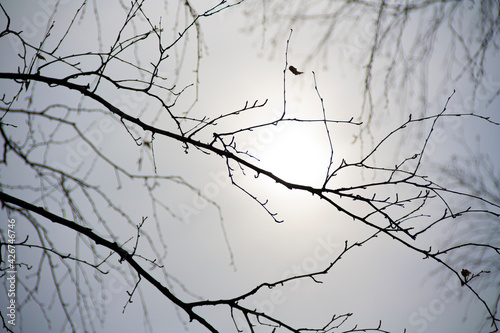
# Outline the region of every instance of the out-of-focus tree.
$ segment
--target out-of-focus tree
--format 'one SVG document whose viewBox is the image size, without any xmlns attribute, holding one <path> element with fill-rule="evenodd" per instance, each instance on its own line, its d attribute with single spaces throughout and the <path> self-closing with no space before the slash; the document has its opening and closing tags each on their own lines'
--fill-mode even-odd
<svg viewBox="0 0 500 333">
<path fill-rule="evenodd" d="M 325 67 L 342 67 L 352 63 L 364 70 L 364 97 L 361 118 L 365 119 L 364 128 L 370 130 L 375 109 L 379 118 L 383 110 L 388 110 L 387 115 L 392 116 L 396 113 L 404 118 L 410 114 L 425 115 L 434 104 L 430 102 L 433 98 L 449 94 L 450 89 L 463 79 L 472 81 L 473 88 L 463 111 L 474 112 L 479 93 L 482 99 L 494 100 L 500 93 L 500 87 L 487 91 L 488 96 L 483 96 L 482 87 L 490 84 L 487 67 L 497 60 L 500 23 L 500 5 L 498 1 L 329 1 L 290 1 L 265 0 L 253 2 L 245 11 L 250 20 L 248 31 L 261 31 L 262 43 L 269 43 L 274 47 L 269 55 L 278 55 L 282 40 L 292 28 L 298 33 L 303 32 L 311 42 L 311 46 L 300 50 L 303 57 L 303 63 L 314 62 Z"/>
</svg>

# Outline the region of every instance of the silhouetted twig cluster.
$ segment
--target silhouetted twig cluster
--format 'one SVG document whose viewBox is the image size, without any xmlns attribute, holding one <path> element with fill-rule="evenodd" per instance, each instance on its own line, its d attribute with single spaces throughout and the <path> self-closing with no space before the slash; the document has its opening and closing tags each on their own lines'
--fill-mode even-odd
<svg viewBox="0 0 500 333">
<path fill-rule="evenodd" d="M 74 16 L 54 48 L 47 46 L 54 25 L 50 23 L 40 45 L 29 44 L 21 32 L 11 30 L 11 17 L 0 4 L 7 22 L 0 34 L 0 40 L 13 37 L 21 44 L 15 69 L 0 72 L 0 79 L 16 88 L 2 96 L 0 135 L 3 141 L 1 168 L 6 170 L 22 162 L 28 175 L 23 183 L 2 179 L 0 196 L 3 206 L 9 213 L 16 212 L 30 222 L 34 235 L 15 245 L 40 252 L 40 267 L 22 267 L 36 270 L 37 281 L 32 288 L 20 278 L 19 282 L 34 303 L 38 304 L 49 324 L 53 321 L 44 311 L 44 300 L 38 299 L 36 294 L 42 270 L 50 270 L 57 301 L 71 330 L 77 331 L 75 316 L 79 315 L 85 330 L 97 330 L 88 311 L 93 295 L 86 268 L 90 267 L 97 275 L 108 274 L 102 268 L 103 262 L 121 274 L 133 273 L 124 310 L 139 296 L 146 314 L 147 303 L 141 296 L 141 283 L 148 283 L 185 313 L 191 321 L 197 321 L 209 331 L 218 332 L 217 326 L 197 310 L 204 307 L 228 307 L 237 332 L 243 329 L 235 319 L 236 313 L 243 316 L 250 331 L 260 326 L 297 332 L 333 332 L 342 326 L 343 332 L 375 331 L 386 332 L 380 323 L 373 327 L 344 329 L 352 313 L 334 315 L 318 327 L 297 328 L 278 317 L 246 305 L 245 301 L 263 289 L 278 288 L 294 280 L 309 279 L 317 283 L 344 257 L 373 239 L 383 236 L 420 255 L 437 263 L 453 274 L 484 305 L 493 329 L 497 329 L 496 308 L 492 308 L 470 281 L 480 280 L 487 270 L 464 273 L 465 268 L 451 264 L 444 255 L 460 249 L 492 251 L 499 255 L 500 248 L 493 244 L 468 242 L 443 248 L 424 247 L 417 241 L 425 233 L 429 233 L 445 221 L 478 214 L 500 217 L 500 205 L 479 194 L 444 186 L 421 171 L 422 159 L 437 123 L 444 117 L 472 117 L 496 126 L 500 125 L 478 114 L 446 112 L 449 99 L 440 111 L 431 115 L 415 117 L 411 115 L 401 125 L 374 142 L 373 148 L 357 160 L 342 159 L 336 163 L 331 133 L 332 126 L 371 126 L 361 121 L 328 119 L 322 94 L 313 71 L 314 88 L 321 103 L 322 117 L 315 119 L 290 118 L 287 113 L 288 48 L 292 32 L 286 42 L 282 114 L 270 120 L 229 130 L 217 127 L 220 121 L 265 108 L 268 101 L 266 97 L 215 117 L 191 115 L 192 105 L 179 112 L 176 107 L 191 85 L 177 88 L 178 76 L 173 80 L 161 71 L 171 55 L 183 49 L 182 43 L 193 30 L 196 35 L 197 50 L 195 86 L 198 82 L 202 46 L 201 19 L 224 12 L 237 4 L 223 1 L 199 15 L 188 0 L 183 6 L 189 18 L 183 28 L 176 23 L 176 34 L 166 37 L 166 28 L 149 15 L 144 1 L 133 1 L 124 11 L 123 23 L 110 44 L 102 47 L 102 51 L 63 54 L 62 47 L 72 35 L 73 25 L 86 13 L 86 2 L 76 9 Z M 199 189 L 179 176 L 166 175 L 159 172 L 155 155 L 161 144 L 159 139 L 175 142 L 188 154 L 194 149 L 204 154 L 223 158 L 231 183 L 245 193 L 264 209 L 275 222 L 284 222 L 269 206 L 269 199 L 260 197 L 239 180 L 264 177 L 287 189 L 306 192 L 328 203 L 346 217 L 371 228 L 371 235 L 350 244 L 346 241 L 341 253 L 322 270 L 261 284 L 236 297 L 213 300 L 203 299 L 191 292 L 178 280 L 169 274 L 163 262 L 167 249 L 160 226 L 154 235 L 143 229 L 146 224 L 159 221 L 159 211 L 165 212 L 175 219 L 181 219 L 158 194 L 158 188 L 167 183 L 185 187 L 197 195 L 203 196 Z M 328 140 L 328 159 L 321 187 L 291 182 L 260 166 L 259 157 L 239 147 L 239 136 L 258 129 L 283 125 L 292 122 L 305 126 L 317 125 Z M 122 126 L 134 145 L 151 149 L 154 172 L 150 174 L 132 172 L 102 151 L 86 128 L 87 117 L 101 115 Z M 116 191 L 125 191 L 129 182 L 141 183 L 149 196 L 152 219 L 143 218 L 139 223 L 119 204 L 113 194 L 103 191 L 93 176 L 102 170 L 115 175 Z M 413 125 L 431 123 L 418 151 L 409 151 L 394 166 L 375 162 L 375 158 L 391 139 Z M 84 141 L 96 155 L 89 164 L 78 160 L 71 169 L 55 165 L 45 155 L 78 139 Z M 396 16 L 404 15 L 401 8 L 381 3 L 378 14 L 377 33 L 367 69 L 365 97 L 371 102 L 371 66 L 385 36 L 381 26 L 384 12 L 389 11 Z M 51 101 L 49 106 L 39 108 L 33 100 L 39 89 L 51 89 L 60 94 L 69 94 L 77 100 L 91 102 L 93 109 Z M 76 253 L 62 252 L 46 230 L 47 220 L 65 228 L 75 237 Z M 347 186 L 339 186 L 336 180 L 353 171 L 370 173 L 373 177 L 360 177 Z M 123 242 L 121 230 L 114 230 L 106 220 L 120 218 L 133 236 Z M 150 42 L 158 46 L 153 60 L 140 58 L 138 49 Z M 141 95 L 141 102 L 116 103 L 114 93 Z M 76 292 L 76 299 L 68 301 L 62 285 L 67 275 Z M 466 198 L 471 207 L 455 208 L 449 198 Z M 141 254 L 141 246 L 145 241 L 151 247 L 154 259 Z M 235 260 L 221 218 L 227 248 L 233 265 Z M 122 66 L 136 75 L 116 73 L 113 66 Z M 92 260 L 78 253 L 83 247 L 93 252 Z M 28 102 L 18 107 L 18 100 L 27 94 Z M 2 229 L 0 250 L 7 245 Z M 184 59 L 181 55 L 176 64 L 181 72 Z M 220 207 L 211 198 L 205 199 L 221 212 Z M 64 272 L 62 276 L 57 266 L 62 264 Z M 164 279 L 150 271 L 163 273 Z M 137 23 L 146 21 L 146 29 Z M 149 132 L 149 141 L 142 137 Z M 2 315 L 4 328 L 8 328 Z"/>
</svg>

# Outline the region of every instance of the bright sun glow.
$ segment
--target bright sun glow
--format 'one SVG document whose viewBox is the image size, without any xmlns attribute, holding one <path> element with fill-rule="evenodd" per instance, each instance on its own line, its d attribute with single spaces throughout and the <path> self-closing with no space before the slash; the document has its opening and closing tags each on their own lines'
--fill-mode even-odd
<svg viewBox="0 0 500 333">
<path fill-rule="evenodd" d="M 319 124 L 312 126 L 305 126 L 301 124 L 286 123 L 283 128 L 270 133 L 266 139 L 265 148 L 259 153 L 259 158 L 265 167 L 279 177 L 287 181 L 300 184 L 317 185 L 321 184 L 325 177 L 330 153 L 329 147 L 325 131 L 319 131 Z"/>
</svg>

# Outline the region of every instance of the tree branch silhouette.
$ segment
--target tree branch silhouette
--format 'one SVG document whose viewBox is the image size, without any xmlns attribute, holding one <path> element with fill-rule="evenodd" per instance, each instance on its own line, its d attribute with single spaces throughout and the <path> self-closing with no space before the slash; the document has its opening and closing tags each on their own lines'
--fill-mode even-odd
<svg viewBox="0 0 500 333">
<path fill-rule="evenodd" d="M 123 311 L 137 298 L 141 299 L 146 326 L 152 330 L 141 289 L 147 283 L 174 306 L 181 322 L 184 315 L 211 332 L 219 332 L 218 322 L 203 311 L 208 308 L 231 309 L 226 314 L 236 331 L 264 329 L 294 332 L 330 332 L 340 328 L 345 332 L 373 331 L 388 332 L 382 325 L 346 328 L 353 313 L 331 314 L 320 324 L 307 328 L 267 311 L 255 308 L 247 302 L 265 289 L 281 288 L 293 281 L 309 280 L 318 286 L 339 262 L 375 239 L 383 239 L 433 262 L 461 283 L 482 305 L 492 330 L 497 331 L 497 303 L 492 307 L 476 284 L 488 275 L 489 270 L 472 268 L 448 258 L 449 253 L 490 251 L 496 258 L 500 249 L 493 241 L 464 241 L 457 244 L 440 246 L 423 238 L 446 222 L 479 215 L 500 218 L 500 204 L 480 191 L 446 185 L 423 168 L 423 159 L 439 123 L 447 117 L 470 118 L 496 128 L 500 124 L 486 116 L 470 112 L 450 112 L 447 107 L 455 92 L 433 114 L 423 113 L 416 117 L 409 113 L 399 126 L 385 130 L 381 136 L 370 131 L 378 104 L 373 99 L 374 68 L 383 49 L 395 32 L 401 37 L 409 14 L 433 7 L 430 3 L 400 5 L 362 2 L 369 12 L 376 13 L 374 37 L 370 49 L 364 84 L 364 107 L 368 104 L 369 117 L 362 121 L 330 119 L 327 114 L 326 99 L 312 71 L 313 85 L 308 88 L 319 98 L 321 117 L 300 118 L 287 115 L 288 55 L 292 32 L 284 40 L 283 113 L 241 124 L 221 126 L 223 122 L 267 110 L 271 97 L 265 96 L 239 107 L 228 106 L 231 110 L 199 115 L 193 107 L 198 102 L 199 74 L 203 52 L 202 21 L 230 10 L 244 1 L 222 2 L 202 11 L 190 1 L 178 2 L 177 13 L 185 11 L 185 20 L 175 15 L 171 36 L 166 36 L 169 27 L 153 15 L 146 1 L 132 1 L 129 5 L 122 4 L 121 22 L 106 40 L 99 29 L 98 50 L 79 51 L 78 45 L 67 45 L 90 7 L 86 2 L 67 11 L 73 11 L 61 32 L 55 22 L 48 22 L 46 31 L 40 35 L 40 43 L 29 41 L 25 33 L 13 31 L 14 23 L 4 6 L 0 4 L 7 21 L 0 35 L 0 41 L 12 38 L 19 43 L 0 70 L 0 81 L 7 87 L 1 99 L 0 137 L 3 141 L 0 168 L 17 176 L 0 179 L 0 200 L 9 217 L 15 212 L 24 218 L 30 238 L 14 244 L 26 251 L 39 251 L 39 262 L 31 266 L 23 262 L 15 264 L 21 269 L 34 270 L 35 282 L 31 286 L 20 276 L 17 281 L 27 294 L 19 310 L 28 302 L 36 303 L 50 327 L 54 319 L 46 311 L 45 302 L 38 295 L 43 275 L 51 276 L 53 302 L 57 301 L 64 317 L 63 330 L 68 324 L 70 331 L 79 331 L 74 313 L 79 313 L 84 330 L 97 331 L 89 311 L 91 303 L 97 303 L 87 273 L 90 269 L 99 278 L 112 271 L 125 278 L 129 286 Z M 281 190 L 304 193 L 336 210 L 342 218 L 369 229 L 369 235 L 350 242 L 345 240 L 343 249 L 325 265 L 313 271 L 258 283 L 234 296 L 208 297 L 198 295 L 171 273 L 166 265 L 167 243 L 162 219 L 163 213 L 175 220 L 183 218 L 169 206 L 169 200 L 183 200 L 163 194 L 159 189 L 165 184 L 182 187 L 216 208 L 231 267 L 236 270 L 235 258 L 218 201 L 203 192 L 195 181 L 189 182 L 180 175 L 168 175 L 157 156 L 166 150 L 179 148 L 186 158 L 202 156 L 224 170 L 230 184 L 244 194 L 274 222 L 286 221 L 272 205 L 273 199 L 267 192 L 263 194 L 253 187 L 264 181 Z M 261 163 L 260 156 L 242 147 L 243 136 L 252 132 L 291 124 L 315 129 L 326 141 L 326 160 L 319 185 L 291 180 L 276 170 Z M 358 128 L 370 138 L 372 145 L 367 151 L 361 147 L 359 158 L 343 156 L 334 159 L 334 126 Z M 118 139 L 125 156 L 110 154 L 93 139 L 96 115 L 108 120 L 102 125 L 117 124 L 126 139 Z M 383 150 L 422 124 L 430 126 L 421 137 L 414 136 L 417 148 L 401 149 L 395 162 L 383 160 Z M 56 163 L 51 158 L 76 140 L 85 143 L 94 156 L 77 159 L 71 167 Z M 484 31 L 482 51 L 471 55 L 464 70 L 475 67 L 496 33 L 495 24 Z M 69 251 L 48 232 L 54 225 L 73 237 L 75 250 Z M 399 65 L 399 51 L 392 56 L 384 93 L 388 97 L 388 84 Z M 124 160 L 134 157 L 131 149 L 139 149 L 138 172 L 133 172 Z M 144 155 L 151 159 L 152 174 L 140 171 Z M 186 57 L 191 32 L 195 33 L 193 59 Z M 0 250 L 9 247 L 6 230 L 1 228 Z M 351 9 L 351 3 L 344 3 L 332 17 Z M 65 293 L 66 283 L 75 289 L 74 299 Z M 195 85 L 189 104 L 181 100 Z M 139 210 L 143 220 L 138 223 L 131 210 Z M 205 164 L 197 161 L 192 168 L 204 171 Z M 94 9 L 97 22 L 102 9 L 98 7 Z M 453 203 L 459 201 L 469 202 L 467 208 Z M 6 262 L 2 256 L 1 270 L 6 271 Z M 431 35 L 419 37 L 433 41 L 433 29 Z M 1 312 L 4 329 L 10 330 L 4 318 Z M 136 194 L 132 183 L 143 191 Z M 45 103 L 38 101 L 41 93 Z M 236 319 L 243 316 L 243 324 Z"/>
</svg>

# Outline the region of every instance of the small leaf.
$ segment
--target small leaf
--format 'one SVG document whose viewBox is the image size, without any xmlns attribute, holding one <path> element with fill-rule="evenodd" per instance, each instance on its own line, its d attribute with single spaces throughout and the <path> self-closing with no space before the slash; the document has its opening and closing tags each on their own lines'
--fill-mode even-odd
<svg viewBox="0 0 500 333">
<path fill-rule="evenodd" d="M 304 73 L 299 71 L 293 66 L 289 66 L 289 70 L 295 75 L 299 75 Z"/>
</svg>

